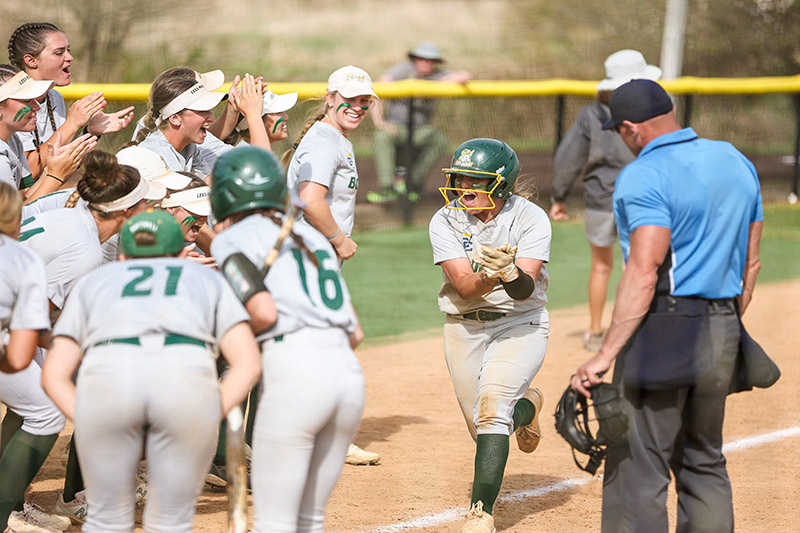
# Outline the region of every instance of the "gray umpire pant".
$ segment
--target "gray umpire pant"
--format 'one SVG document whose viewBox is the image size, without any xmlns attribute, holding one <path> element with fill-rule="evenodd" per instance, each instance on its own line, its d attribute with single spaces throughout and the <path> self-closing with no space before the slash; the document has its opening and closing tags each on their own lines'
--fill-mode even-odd
<svg viewBox="0 0 800 533">
<path fill-rule="evenodd" d="M 626 388 L 625 393 L 629 411 L 629 429 L 626 439 L 619 444 L 609 447 L 605 467 L 602 508 L 602 532 L 607 533 L 639 532 L 656 533 L 669 531 L 666 504 L 671 470 L 675 477 L 678 502 L 677 532 L 695 532 L 724 533 L 733 531 L 733 513 L 731 488 L 722 451 L 722 431 L 726 397 L 738 349 L 739 335 L 739 322 L 732 303 L 713 302 L 710 311 L 711 344 L 715 363 L 714 368 L 694 385 L 661 391 Z"/>
</svg>

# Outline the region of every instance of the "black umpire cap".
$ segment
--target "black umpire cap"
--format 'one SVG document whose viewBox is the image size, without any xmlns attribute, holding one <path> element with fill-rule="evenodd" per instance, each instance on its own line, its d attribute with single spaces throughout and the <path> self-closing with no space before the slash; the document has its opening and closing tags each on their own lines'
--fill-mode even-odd
<svg viewBox="0 0 800 533">
<path fill-rule="evenodd" d="M 657 82 L 644 79 L 635 79 L 622 85 L 614 91 L 610 99 L 611 118 L 603 124 L 602 129 L 607 130 L 615 127 L 626 121 L 634 123 L 640 123 L 669 112 L 673 109 L 673 102 L 667 93 Z"/>
</svg>

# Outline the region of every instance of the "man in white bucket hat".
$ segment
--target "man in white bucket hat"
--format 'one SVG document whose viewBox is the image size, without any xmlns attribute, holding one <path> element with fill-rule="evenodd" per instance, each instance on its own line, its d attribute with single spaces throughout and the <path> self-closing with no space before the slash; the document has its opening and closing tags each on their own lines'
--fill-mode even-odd
<svg viewBox="0 0 800 533">
<path fill-rule="evenodd" d="M 583 345 L 588 351 L 595 352 L 602 346 L 604 335 L 602 319 L 614 257 L 614 245 L 618 236 L 612 208 L 612 198 L 617 175 L 624 166 L 631 162 L 634 158 L 619 136 L 612 132 L 602 130 L 602 125 L 610 116 L 608 104 L 612 92 L 621 85 L 633 79 L 658 80 L 661 75 L 661 68 L 647 64 L 643 55 L 638 51 L 626 49 L 611 54 L 604 62 L 606 77 L 597 86 L 596 102 L 582 108 L 575 123 L 561 142 L 556 152 L 553 173 L 551 218 L 556 221 L 569 219 L 566 202 L 572 187 L 578 177 L 583 176 L 585 208 L 584 217 L 587 237 L 591 248 L 591 267 L 588 285 L 590 316 L 590 323 L 582 338 Z"/>
</svg>

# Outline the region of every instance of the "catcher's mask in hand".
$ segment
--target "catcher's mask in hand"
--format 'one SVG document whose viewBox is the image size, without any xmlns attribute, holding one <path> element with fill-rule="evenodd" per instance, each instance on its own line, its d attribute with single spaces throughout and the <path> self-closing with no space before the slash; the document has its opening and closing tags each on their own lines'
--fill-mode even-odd
<svg viewBox="0 0 800 533">
<path fill-rule="evenodd" d="M 591 388 L 592 400 L 591 405 L 582 394 L 568 387 L 562 395 L 557 406 L 555 414 L 555 425 L 557 432 L 573 447 L 573 457 L 577 466 L 582 470 L 594 475 L 604 459 L 607 446 L 620 440 L 627 431 L 627 416 L 623 410 L 623 401 L 618 386 L 608 383 L 601 383 Z M 575 450 L 589 456 L 589 462 L 584 466 L 579 463 L 575 454 Z M 597 427 L 596 433 L 592 432 L 591 426 Z M 590 406 L 594 412 L 590 414 Z"/>
</svg>

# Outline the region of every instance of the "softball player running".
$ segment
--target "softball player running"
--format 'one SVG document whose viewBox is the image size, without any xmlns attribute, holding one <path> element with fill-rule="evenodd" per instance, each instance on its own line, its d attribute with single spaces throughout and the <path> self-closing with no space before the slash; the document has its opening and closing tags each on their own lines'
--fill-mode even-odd
<svg viewBox="0 0 800 533">
<path fill-rule="evenodd" d="M 183 231 L 171 215 L 161 211 L 148 211 L 128 220 L 121 231 L 122 261 L 108 264 L 82 279 L 76 286 L 53 332 L 54 340 L 43 370 L 43 385 L 56 404 L 75 423 L 77 448 L 81 459 L 91 511 L 82 531 L 134 531 L 134 487 L 143 448 L 147 452 L 150 486 L 144 517 L 144 531 L 192 532 L 193 511 L 215 447 L 217 420 L 242 400 L 259 376 L 259 351 L 247 321 L 249 317 L 224 279 L 216 272 L 176 257 L 183 249 Z M 213 347 L 217 342 L 232 368 L 220 385 L 217 380 Z M 79 367 L 77 388 L 71 377 Z"/>
<path fill-rule="evenodd" d="M 116 132 L 128 126 L 133 118 L 133 106 L 108 114 L 104 112 L 107 103 L 102 93 L 96 92 L 79 99 L 67 109 L 63 97 L 56 90 L 52 89 L 37 100 L 41 107 L 37 113 L 36 128 L 30 133 L 23 133 L 19 135 L 28 156 L 28 161 L 34 177 L 39 177 L 47 163 L 47 151 L 41 144 L 53 144 L 57 138 L 53 136 L 57 130 L 60 134 L 60 142 L 67 145 L 83 128 L 85 133 L 99 135 Z M 34 22 L 24 24 L 15 29 L 9 40 L 8 47 L 9 60 L 17 68 L 24 71 L 35 80 L 53 80 L 56 86 L 68 86 L 71 82 L 70 68 L 73 60 L 68 39 L 54 24 Z"/>
<path fill-rule="evenodd" d="M 344 281 L 339 274 L 337 256 L 327 239 L 307 224 L 296 224 L 294 233 L 281 244 L 280 252 L 265 277 L 262 268 L 282 229 L 277 215 L 285 210 L 287 192 L 283 170 L 276 156 L 256 147 L 241 147 L 221 156 L 212 175 L 211 205 L 215 216 L 225 229 L 212 241 L 212 251 L 224 274 L 248 309 L 257 339 L 262 342 L 263 379 L 260 388 L 253 443 L 252 474 L 255 532 L 322 532 L 326 504 L 339 477 L 347 449 L 358 428 L 364 401 L 364 383 L 360 365 L 352 350 L 363 337 Z"/>
<path fill-rule="evenodd" d="M 44 513 L 39 508 L 24 501 L 25 491 L 37 473 L 53 446 L 63 425 L 63 418 L 37 385 L 41 377 L 38 365 L 31 365 L 40 335 L 50 327 L 44 265 L 38 257 L 18 244 L 14 239 L 19 233 L 21 218 L 22 196 L 14 186 L 0 181 L 0 270 L 3 274 L 0 283 L 0 400 L 25 423 L 13 430 L 5 426 L 4 433 L 11 435 L 0 456 L 0 530 L 18 532 L 45 532 L 60 531 L 70 526 L 69 519 Z"/>
<path fill-rule="evenodd" d="M 549 317 L 545 307 L 548 276 L 544 263 L 548 262 L 551 236 L 550 224 L 546 213 L 533 203 L 513 193 L 521 165 L 515 153 L 505 142 L 492 139 L 473 139 L 462 144 L 455 152 L 450 168 L 443 169 L 448 181 L 440 190 L 447 204 L 433 216 L 430 225 L 430 236 L 435 262 L 443 269 L 443 284 L 439 294 L 439 307 L 445 313 L 444 346 L 446 360 L 455 392 L 470 433 L 477 444 L 471 506 L 462 532 L 494 533 L 493 506 L 499 492 L 509 451 L 509 437 L 515 430 L 519 448 L 528 454 L 535 450 L 541 437 L 538 419 L 543 403 L 542 392 L 530 386 L 544 359 L 549 333 Z"/>
</svg>

